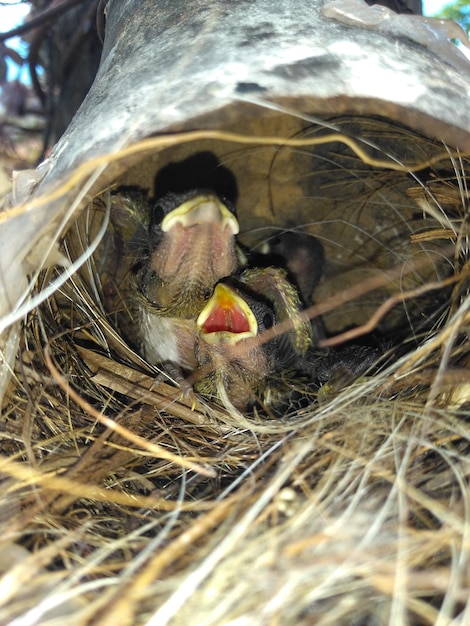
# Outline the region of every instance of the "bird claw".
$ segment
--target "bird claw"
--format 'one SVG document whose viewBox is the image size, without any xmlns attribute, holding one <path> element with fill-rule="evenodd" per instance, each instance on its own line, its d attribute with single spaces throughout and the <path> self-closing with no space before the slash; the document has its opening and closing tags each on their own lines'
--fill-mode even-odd
<svg viewBox="0 0 470 626">
<path fill-rule="evenodd" d="M 190 407 L 191 411 L 195 411 L 197 403 L 197 398 L 193 388 L 191 384 L 184 378 L 178 381 L 181 392 L 178 398 L 179 401 L 190 402 L 191 406 Z"/>
<path fill-rule="evenodd" d="M 186 403 L 191 402 L 191 411 L 196 410 L 197 398 L 191 383 L 183 374 L 182 370 L 176 364 L 165 364 L 165 367 L 156 374 L 153 385 L 156 385 L 160 383 L 165 383 L 169 380 L 179 388 L 175 390 L 175 399 Z"/>
</svg>

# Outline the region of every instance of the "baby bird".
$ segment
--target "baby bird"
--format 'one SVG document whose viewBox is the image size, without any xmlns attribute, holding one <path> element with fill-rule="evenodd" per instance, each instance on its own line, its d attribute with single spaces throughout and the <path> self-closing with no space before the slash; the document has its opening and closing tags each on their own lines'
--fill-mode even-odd
<svg viewBox="0 0 470 626">
<path fill-rule="evenodd" d="M 199 368 L 194 387 L 196 391 L 210 397 L 218 396 L 225 404 L 227 400 L 239 410 L 244 410 L 250 402 L 255 400 L 276 365 L 276 339 L 263 342 L 262 333 L 275 325 L 275 314 L 272 306 L 267 300 L 251 293 L 244 284 L 233 279 L 226 279 L 217 284 L 211 297 L 197 319 L 198 337 L 195 352 Z"/>
<path fill-rule="evenodd" d="M 306 233 L 295 231 L 286 231 L 269 239 L 261 248 L 261 254 L 257 254 L 256 261 L 260 264 L 271 264 L 281 267 L 286 270 L 288 280 L 297 288 L 303 306 L 308 308 L 313 302 L 313 296 L 315 288 L 322 277 L 325 265 L 325 258 L 323 246 L 317 238 Z M 313 336 L 313 343 L 317 344 L 319 340 L 325 336 L 325 331 L 323 323 L 319 317 L 311 320 Z"/>
<path fill-rule="evenodd" d="M 169 193 L 156 203 L 151 214 L 148 253 L 132 279 L 131 294 L 135 319 L 135 327 L 140 350 L 151 364 L 161 364 L 171 373 L 177 375 L 183 370 L 191 371 L 196 365 L 195 353 L 196 319 L 211 295 L 215 284 L 222 278 L 232 274 L 239 268 L 235 237 L 240 229 L 231 205 L 209 190 L 195 190 L 187 193 Z"/>
<path fill-rule="evenodd" d="M 195 382 L 195 390 L 207 395 L 220 397 L 224 402 L 225 398 L 237 408 L 242 410 L 257 399 L 268 400 L 270 384 L 282 370 L 294 366 L 297 359 L 303 358 L 312 341 L 311 324 L 300 314 L 300 301 L 296 290 L 286 278 L 284 271 L 277 268 L 251 268 L 244 271 L 238 278 L 225 279 L 217 284 L 213 294 L 197 319 L 198 337 L 196 344 L 196 357 L 198 362 L 200 378 Z M 275 333 L 278 322 L 284 322 L 284 328 Z M 274 327 L 269 339 L 262 333 Z"/>
</svg>

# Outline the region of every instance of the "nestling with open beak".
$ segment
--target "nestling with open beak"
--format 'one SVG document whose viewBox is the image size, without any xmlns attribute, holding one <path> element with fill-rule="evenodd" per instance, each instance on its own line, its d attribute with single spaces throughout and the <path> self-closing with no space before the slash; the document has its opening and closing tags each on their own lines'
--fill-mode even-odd
<svg viewBox="0 0 470 626">
<path fill-rule="evenodd" d="M 277 379 L 276 375 L 286 368 L 292 366 L 297 358 L 305 354 L 311 344 L 311 327 L 309 321 L 304 319 L 300 312 L 300 303 L 296 290 L 287 280 L 284 271 L 276 268 L 252 268 L 244 271 L 238 279 L 225 279 L 217 284 L 213 294 L 197 319 L 198 339 L 196 346 L 196 355 L 199 367 L 195 384 L 196 391 L 212 397 L 216 396 L 242 410 L 255 400 L 267 401 L 271 383 Z M 263 333 L 282 321 L 287 326 L 277 334 L 274 329 L 269 338 Z"/>
<path fill-rule="evenodd" d="M 224 403 L 229 402 L 242 411 L 259 393 L 269 374 L 275 369 L 276 359 L 276 343 L 275 338 L 263 343 L 262 332 L 274 326 L 275 316 L 272 305 L 264 299 L 250 293 L 244 284 L 229 278 L 217 284 L 211 297 L 197 319 L 198 337 L 196 344 L 196 356 L 199 367 L 194 386 L 195 390 L 207 396 L 220 398 Z"/>
<path fill-rule="evenodd" d="M 134 276 L 132 289 L 136 319 L 135 323 L 139 346 L 146 359 L 152 364 L 162 364 L 171 373 L 177 375 L 182 370 L 191 371 L 196 365 L 195 355 L 196 319 L 210 296 L 216 283 L 222 278 L 234 273 L 239 267 L 235 237 L 239 230 L 238 222 L 230 205 L 211 191 L 195 190 L 184 194 L 169 193 L 155 204 L 151 216 L 148 254 Z"/>
</svg>

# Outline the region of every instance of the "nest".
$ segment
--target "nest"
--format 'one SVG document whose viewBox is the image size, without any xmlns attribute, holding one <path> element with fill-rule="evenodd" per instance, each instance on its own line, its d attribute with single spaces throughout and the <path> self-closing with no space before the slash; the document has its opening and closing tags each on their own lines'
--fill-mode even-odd
<svg viewBox="0 0 470 626">
<path fill-rule="evenodd" d="M 384 120 L 346 117 L 294 127 L 270 146 L 266 138 L 254 138 L 251 145 L 210 135 L 191 146 L 183 141 L 153 157 L 140 162 L 114 182 L 115 186 L 135 184 L 152 192 L 162 163 L 182 162 L 193 154 L 214 154 L 234 175 L 239 187 L 239 215 L 244 245 L 254 248 L 276 231 L 299 228 L 321 239 L 328 262 L 310 314 L 323 316 L 331 345 L 373 331 L 389 338 L 381 365 L 371 374 L 351 383 L 345 380 L 313 394 L 298 381 L 298 403 L 293 402 L 278 416 L 262 410 L 244 414 L 198 397 L 193 404 L 170 382 L 155 381 L 155 371 L 128 345 L 103 302 L 99 265 L 108 226 L 94 199 L 61 237 L 61 253 L 82 264 L 44 303 L 31 311 L 22 328 L 20 351 L 4 403 L 1 421 L 2 458 L 0 624 L 288 624 L 354 625 L 467 623 L 470 609 L 469 524 L 469 345 L 468 160 L 458 152 Z M 39 296 L 61 272 L 49 268 L 38 277 L 33 288 Z M 252 158 L 259 166 L 248 180 L 241 177 L 241 163 Z"/>
</svg>

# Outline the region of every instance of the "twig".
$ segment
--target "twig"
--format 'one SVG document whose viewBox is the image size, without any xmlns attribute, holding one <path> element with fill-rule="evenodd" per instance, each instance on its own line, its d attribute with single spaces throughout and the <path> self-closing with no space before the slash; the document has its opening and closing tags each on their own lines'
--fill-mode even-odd
<svg viewBox="0 0 470 626">
<path fill-rule="evenodd" d="M 60 388 L 85 411 L 101 424 L 120 435 L 124 438 L 145 450 L 156 457 L 164 459 L 209 477 L 215 477 L 217 472 L 212 468 L 205 467 L 188 459 L 183 458 L 168 451 L 159 445 L 148 441 L 142 437 L 130 431 L 96 409 L 76 392 L 63 378 L 53 363 L 51 358 L 49 343 L 44 348 L 44 356 L 46 364 Z"/>
<path fill-rule="evenodd" d="M 322 340 L 319 345 L 322 347 L 330 347 L 335 346 L 368 333 L 372 331 L 386 314 L 391 309 L 397 304 L 413 298 L 418 297 L 430 291 L 440 289 L 456 282 L 462 278 L 462 275 L 457 275 L 442 281 L 427 283 L 416 289 L 400 293 L 389 297 L 383 304 L 379 306 L 375 312 L 366 323 L 330 338 Z"/>
</svg>

